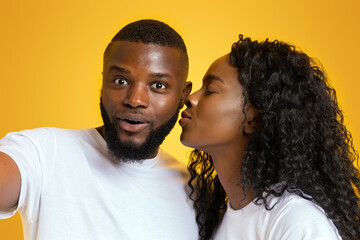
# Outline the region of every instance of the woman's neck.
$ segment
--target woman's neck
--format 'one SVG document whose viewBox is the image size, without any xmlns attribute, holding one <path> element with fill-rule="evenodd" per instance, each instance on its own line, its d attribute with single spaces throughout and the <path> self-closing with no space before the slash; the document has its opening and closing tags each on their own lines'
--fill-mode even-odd
<svg viewBox="0 0 360 240">
<path fill-rule="evenodd" d="M 228 147 L 209 152 L 213 160 L 214 166 L 217 173 L 220 181 L 229 199 L 230 205 L 235 211 L 244 207 L 254 199 L 254 196 L 250 190 L 250 188 L 245 189 L 244 193 L 243 186 L 241 176 L 241 168 L 242 164 L 245 154 L 245 149 L 241 149 L 238 144 L 237 146 L 228 146 Z"/>
</svg>

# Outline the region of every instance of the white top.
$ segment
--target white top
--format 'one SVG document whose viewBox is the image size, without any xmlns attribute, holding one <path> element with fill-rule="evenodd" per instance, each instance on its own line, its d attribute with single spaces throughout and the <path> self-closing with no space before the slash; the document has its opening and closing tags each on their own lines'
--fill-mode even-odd
<svg viewBox="0 0 360 240">
<path fill-rule="evenodd" d="M 12 157 L 20 169 L 22 181 L 18 208 L 9 213 L 0 213 L 0 218 L 11 217 L 18 209 L 22 218 L 25 239 L 51 240 L 92 239 L 109 240 L 113 239 L 136 240 L 145 239 L 168 240 L 185 240 L 198 239 L 197 228 L 192 202 L 187 198 L 186 186 L 188 178 L 185 164 L 179 162 L 160 149 L 156 158 L 145 160 L 141 163 L 116 163 L 112 161 L 107 149 L 106 143 L 96 129 L 70 130 L 51 128 L 42 128 L 9 134 L 0 141 L 0 151 L 5 153 Z"/>
<path fill-rule="evenodd" d="M 265 205 L 257 205 L 252 202 L 240 210 L 235 210 L 231 208 L 229 203 L 226 212 L 220 226 L 215 235 L 215 240 L 336 240 L 341 239 L 337 230 L 331 220 L 326 217 L 323 210 L 315 204 L 295 194 L 285 193 L 281 198 L 273 197 L 270 201 L 270 206 L 272 206 L 278 201 L 280 202 L 275 205 L 273 209 L 269 211 L 265 209 Z"/>
</svg>

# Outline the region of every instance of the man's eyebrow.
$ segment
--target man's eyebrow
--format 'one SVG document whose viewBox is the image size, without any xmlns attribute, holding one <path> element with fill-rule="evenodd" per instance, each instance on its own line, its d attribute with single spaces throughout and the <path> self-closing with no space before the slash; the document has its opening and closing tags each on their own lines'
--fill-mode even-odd
<svg viewBox="0 0 360 240">
<path fill-rule="evenodd" d="M 132 73 L 128 70 L 122 67 L 116 66 L 114 65 L 109 68 L 109 71 L 117 71 L 123 73 L 129 74 Z M 157 78 L 167 78 L 172 79 L 172 76 L 170 74 L 166 73 L 152 73 L 151 72 L 150 77 Z"/>
<path fill-rule="evenodd" d="M 114 65 L 110 67 L 109 70 L 110 71 L 116 70 L 117 71 L 123 73 L 130 73 L 130 71 L 124 68 L 117 66 Z"/>
<path fill-rule="evenodd" d="M 166 73 L 152 73 L 151 72 L 150 77 L 157 78 L 167 78 L 172 79 L 172 76 L 170 74 Z"/>
<path fill-rule="evenodd" d="M 224 81 L 219 77 L 215 75 L 211 74 L 207 75 L 203 78 L 203 81 L 204 83 L 209 81 L 214 80 L 221 82 L 223 85 L 224 83 Z"/>
</svg>

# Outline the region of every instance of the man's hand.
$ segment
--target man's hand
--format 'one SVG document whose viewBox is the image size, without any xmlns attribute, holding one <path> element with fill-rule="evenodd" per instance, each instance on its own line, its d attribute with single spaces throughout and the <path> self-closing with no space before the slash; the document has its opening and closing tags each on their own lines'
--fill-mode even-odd
<svg viewBox="0 0 360 240">
<path fill-rule="evenodd" d="M 21 177 L 20 172 L 16 164 L 12 158 L 6 154 L 0 152 L 0 211 L 5 212 L 9 211 L 17 206 L 20 194 L 21 184 Z"/>
</svg>

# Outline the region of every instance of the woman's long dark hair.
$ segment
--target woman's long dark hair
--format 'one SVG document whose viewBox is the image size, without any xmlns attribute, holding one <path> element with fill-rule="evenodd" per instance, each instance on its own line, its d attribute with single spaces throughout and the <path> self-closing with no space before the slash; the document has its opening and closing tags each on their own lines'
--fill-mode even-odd
<svg viewBox="0 0 360 240">
<path fill-rule="evenodd" d="M 344 117 L 338 106 L 335 90 L 329 85 L 321 67 L 313 60 L 293 46 L 279 41 L 253 41 L 240 35 L 240 40 L 232 45 L 230 57 L 231 64 L 238 69 L 238 78 L 244 89 L 243 95 L 245 103 L 249 102 L 260 110 L 258 120 L 260 124 L 259 128 L 252 136 L 246 149 L 246 153 L 241 172 L 242 176 L 243 190 L 250 188 L 255 196 L 255 203 L 264 205 L 267 210 L 271 209 L 267 201 L 269 195 L 281 196 L 286 190 L 314 202 L 323 208 L 328 218 L 332 220 L 343 239 L 360 239 L 360 200 L 357 194 L 360 190 L 360 173 L 353 165 L 358 161 L 358 155 L 353 146 L 352 136 L 344 124 Z M 188 167 L 191 174 L 189 185 L 192 189 L 190 197 L 194 200 L 201 239 L 210 239 L 219 223 L 226 204 L 227 198 L 214 169 L 211 156 L 199 150 L 193 150 Z"/>
</svg>

